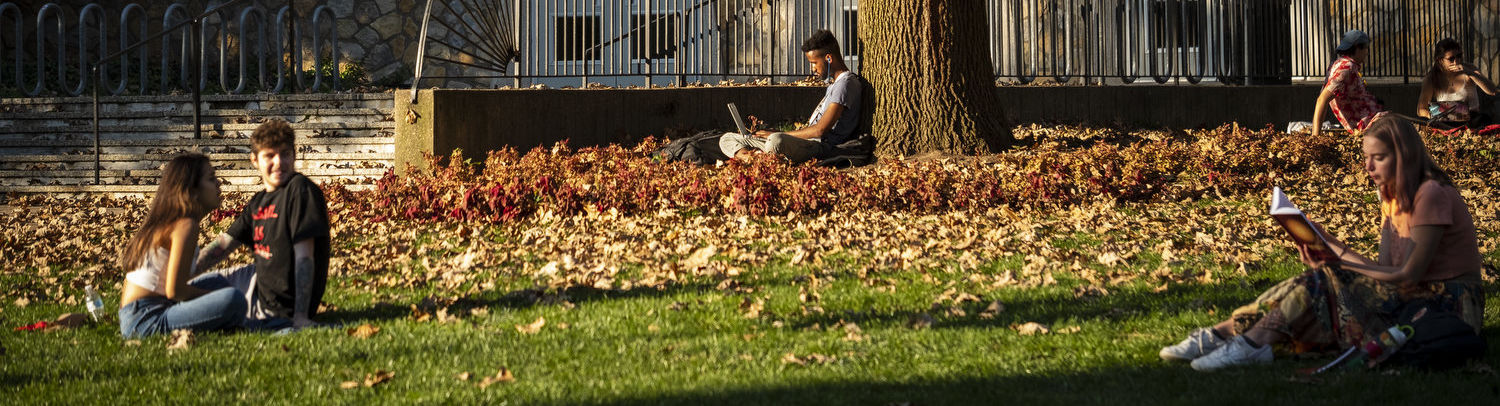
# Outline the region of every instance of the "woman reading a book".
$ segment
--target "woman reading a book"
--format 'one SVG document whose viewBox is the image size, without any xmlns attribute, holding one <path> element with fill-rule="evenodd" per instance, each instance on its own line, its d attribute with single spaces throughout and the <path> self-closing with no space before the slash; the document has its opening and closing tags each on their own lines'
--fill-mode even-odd
<svg viewBox="0 0 1500 406">
<path fill-rule="evenodd" d="M 1371 259 L 1355 252 L 1335 237 L 1322 232 L 1338 263 L 1316 259 L 1305 245 L 1298 246 L 1303 262 L 1312 268 L 1267 290 L 1252 303 L 1235 310 L 1230 318 L 1214 326 L 1193 331 L 1184 341 L 1159 351 L 1163 359 L 1190 361 L 1194 370 L 1209 371 L 1232 366 L 1271 362 L 1271 344 L 1287 341 L 1292 352 L 1338 347 L 1347 348 L 1376 336 L 1393 324 L 1394 314 L 1405 302 L 1421 299 L 1433 300 L 1444 310 L 1455 312 L 1477 332 L 1482 323 L 1483 298 L 1480 274 L 1481 266 L 1474 223 L 1465 202 L 1447 174 L 1434 163 L 1415 128 L 1408 121 L 1378 113 L 1362 136 L 1363 170 L 1378 189 L 1381 200 L 1380 237 L 1378 259 Z"/>
</svg>

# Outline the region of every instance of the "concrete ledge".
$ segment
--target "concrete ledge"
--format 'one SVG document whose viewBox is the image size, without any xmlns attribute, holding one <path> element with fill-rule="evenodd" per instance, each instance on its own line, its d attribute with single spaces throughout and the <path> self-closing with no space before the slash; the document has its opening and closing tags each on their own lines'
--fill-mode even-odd
<svg viewBox="0 0 1500 406">
<path fill-rule="evenodd" d="M 701 129 L 731 129 L 734 125 L 725 104 L 735 102 L 742 114 L 754 115 L 769 123 L 806 120 L 826 89 L 821 87 L 758 86 L 754 87 L 586 90 L 457 90 L 441 89 L 419 90 L 417 104 L 410 103 L 410 91 L 397 91 L 393 116 L 397 123 L 397 168 L 406 163 L 421 166 L 422 150 L 442 155 L 460 147 L 468 158 L 483 159 L 486 151 L 509 147 L 525 150 L 566 140 L 574 147 L 634 143 L 648 136 L 682 136 Z M 416 113 L 416 122 L 408 122 L 408 110 Z"/>
</svg>

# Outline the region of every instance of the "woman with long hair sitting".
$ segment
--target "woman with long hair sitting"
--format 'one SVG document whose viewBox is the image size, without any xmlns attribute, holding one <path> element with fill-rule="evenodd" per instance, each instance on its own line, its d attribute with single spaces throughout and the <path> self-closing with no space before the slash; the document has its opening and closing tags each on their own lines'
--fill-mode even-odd
<svg viewBox="0 0 1500 406">
<path fill-rule="evenodd" d="M 1435 45 L 1433 64 L 1424 78 L 1417 108 L 1417 113 L 1421 118 L 1433 119 L 1433 126 L 1442 129 L 1448 129 L 1466 126 L 1477 129 L 1492 123 L 1489 116 L 1482 112 L 1478 96 L 1481 91 L 1490 96 L 1496 95 L 1496 85 L 1473 65 L 1464 62 L 1464 53 L 1458 41 L 1446 37 Z"/>
<path fill-rule="evenodd" d="M 1162 359 L 1189 361 L 1194 369 L 1208 371 L 1233 366 L 1271 362 L 1271 344 L 1290 340 L 1292 349 L 1346 348 L 1371 339 L 1392 326 L 1402 305 L 1417 300 L 1432 301 L 1443 311 L 1454 313 L 1478 333 L 1483 320 L 1484 300 L 1476 228 L 1469 209 L 1448 175 L 1434 163 L 1412 123 L 1381 112 L 1362 133 L 1363 170 L 1379 191 L 1381 215 L 1378 259 L 1371 259 L 1351 250 L 1347 245 L 1325 232 L 1331 250 L 1339 256 L 1340 266 L 1326 266 L 1301 247 L 1301 259 L 1311 269 L 1271 287 L 1250 304 L 1235 310 L 1230 318 L 1214 326 L 1195 330 L 1184 341 L 1160 350 Z"/>
<path fill-rule="evenodd" d="M 157 190 L 151 201 L 145 222 L 137 229 L 120 256 L 119 263 L 125 269 L 134 269 L 127 274 L 122 293 L 119 315 L 121 336 L 132 338 L 167 333 L 177 329 L 204 330 L 235 328 L 243 323 L 247 307 L 244 295 L 215 273 L 190 281 L 202 219 L 221 204 L 219 183 L 214 169 L 205 155 L 190 153 L 177 156 L 164 166 Z"/>
</svg>

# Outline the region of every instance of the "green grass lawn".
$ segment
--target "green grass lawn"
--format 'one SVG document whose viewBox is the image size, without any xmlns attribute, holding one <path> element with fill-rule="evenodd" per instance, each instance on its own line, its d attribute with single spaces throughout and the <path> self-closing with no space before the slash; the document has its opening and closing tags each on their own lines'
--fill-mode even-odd
<svg viewBox="0 0 1500 406">
<path fill-rule="evenodd" d="M 162 336 L 125 344 L 112 323 L 47 333 L 8 331 L 12 327 L 77 309 L 52 304 L 4 305 L 0 396 L 16 403 L 241 403 L 684 404 L 986 404 L 1019 402 L 1056 404 L 1227 403 L 1276 402 L 1370 404 L 1430 401 L 1440 404 L 1480 404 L 1500 399 L 1500 379 L 1492 372 L 1351 371 L 1322 375 L 1311 381 L 1292 379 L 1295 369 L 1314 365 L 1324 359 L 1280 359 L 1272 365 L 1206 374 L 1157 359 L 1156 351 L 1198 326 L 1208 325 L 1299 267 L 1290 257 L 1269 259 L 1259 271 L 1206 284 L 1175 284 L 1159 293 L 1146 283 L 1119 284 L 1102 296 L 1075 297 L 1080 281 L 1068 277 L 1045 287 L 990 289 L 967 283 L 958 272 L 887 271 L 896 288 L 868 283 L 850 272 L 774 263 L 746 270 L 759 276 L 731 291 L 693 282 L 625 291 L 572 288 L 537 299 L 519 278 L 459 300 L 448 308 L 459 322 L 414 321 L 410 308 L 435 290 L 383 290 L 382 299 L 354 290 L 332 288 L 327 301 L 337 308 L 323 318 L 345 327 L 309 330 L 281 336 L 265 333 L 200 334 L 188 349 L 169 350 Z M 1490 284 L 1485 333 L 1492 344 L 1487 364 L 1495 365 L 1500 333 L 1494 284 Z M 934 308 L 933 299 L 952 286 L 983 298 Z M 362 381 L 377 370 L 395 373 L 389 381 L 372 387 L 340 388 L 343 381 Z M 1051 326 L 1052 334 L 1023 336 L 1011 326 L 1030 321 Z M 369 339 L 352 338 L 345 330 L 366 322 L 381 329 Z M 512 372 L 515 380 L 481 387 L 478 382 L 504 368 Z M 547 322 L 536 334 L 525 334 L 516 329 L 541 317 Z M 805 302 L 802 294 L 816 277 L 817 297 Z M 981 315 L 997 299 L 1005 306 L 998 314 Z M 752 319 L 746 300 L 764 303 Z M 1159 265 L 1148 258 L 1130 266 L 1152 269 Z M 1015 265 L 998 260 L 983 273 Z M 915 328 L 925 313 L 932 321 L 928 328 Z"/>
</svg>

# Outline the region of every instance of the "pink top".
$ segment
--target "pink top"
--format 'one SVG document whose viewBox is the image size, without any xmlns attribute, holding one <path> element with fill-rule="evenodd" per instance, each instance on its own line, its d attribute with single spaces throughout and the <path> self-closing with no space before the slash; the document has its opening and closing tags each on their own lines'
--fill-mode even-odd
<svg viewBox="0 0 1500 406">
<path fill-rule="evenodd" d="M 1412 210 L 1405 213 L 1395 213 L 1395 200 L 1387 200 L 1381 204 L 1383 219 L 1381 230 L 1382 253 L 1379 264 L 1389 266 L 1397 266 L 1405 263 L 1414 243 L 1411 239 L 1411 228 L 1417 226 L 1432 225 L 1446 226 L 1435 253 L 1422 280 L 1435 281 L 1451 279 L 1480 271 L 1481 263 L 1477 243 L 1476 228 L 1467 206 L 1456 188 L 1428 180 L 1421 185 L 1415 197 Z"/>
</svg>

